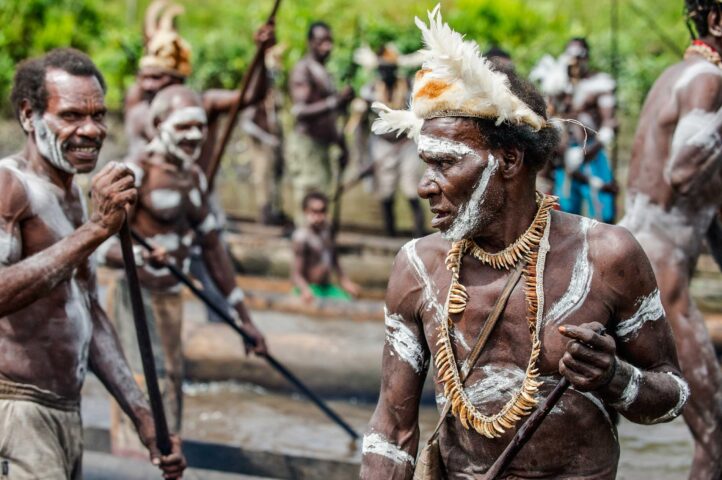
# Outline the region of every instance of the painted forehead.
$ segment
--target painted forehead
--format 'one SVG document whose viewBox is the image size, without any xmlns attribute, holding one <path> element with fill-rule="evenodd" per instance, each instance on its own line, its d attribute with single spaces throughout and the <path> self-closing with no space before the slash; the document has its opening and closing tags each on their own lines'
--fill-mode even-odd
<svg viewBox="0 0 722 480">
<path fill-rule="evenodd" d="M 419 136 L 418 145 L 418 151 L 427 155 L 451 155 L 461 157 L 469 155 L 478 157 L 478 153 L 468 144 L 450 139 L 429 134 L 423 134 Z"/>
<path fill-rule="evenodd" d="M 48 94 L 48 107 L 53 106 L 57 109 L 68 108 L 83 108 L 96 109 L 105 108 L 104 101 L 104 93 L 98 79 L 94 76 L 76 76 L 62 70 L 56 69 L 49 69 L 46 74 L 45 81 Z"/>
<path fill-rule="evenodd" d="M 181 124 L 195 122 L 206 124 L 207 122 L 206 112 L 203 108 L 196 106 L 185 106 L 172 111 L 165 121 L 170 124 Z"/>
</svg>

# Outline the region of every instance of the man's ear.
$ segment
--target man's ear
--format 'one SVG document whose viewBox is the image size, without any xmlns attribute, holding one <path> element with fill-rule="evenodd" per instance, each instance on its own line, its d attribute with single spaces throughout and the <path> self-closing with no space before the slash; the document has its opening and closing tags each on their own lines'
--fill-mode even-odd
<svg viewBox="0 0 722 480">
<path fill-rule="evenodd" d="M 21 102 L 18 114 L 19 116 L 19 120 L 24 131 L 28 134 L 34 132 L 34 124 L 33 122 L 34 112 L 28 99 L 25 99 Z"/>
<path fill-rule="evenodd" d="M 499 165 L 501 173 L 504 178 L 513 178 L 519 174 L 524 164 L 524 152 L 518 149 L 512 147 L 504 150 L 498 150 L 493 153 L 495 157 L 499 161 Z"/>
<path fill-rule="evenodd" d="M 709 34 L 718 37 L 722 37 L 722 25 L 720 25 L 720 12 L 716 9 L 711 9 L 708 14 L 707 21 Z"/>
</svg>

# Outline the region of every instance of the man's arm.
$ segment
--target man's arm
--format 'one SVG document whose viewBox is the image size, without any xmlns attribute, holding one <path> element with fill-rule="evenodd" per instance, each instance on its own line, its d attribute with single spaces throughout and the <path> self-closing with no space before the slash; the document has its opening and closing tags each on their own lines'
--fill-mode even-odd
<svg viewBox="0 0 722 480">
<path fill-rule="evenodd" d="M 235 284 L 235 273 L 232 267 L 232 262 L 221 239 L 219 226 L 214 214 L 209 210 L 207 200 L 204 200 L 205 205 L 204 209 L 207 213 L 204 219 L 196 227 L 196 231 L 200 238 L 200 244 L 202 251 L 202 258 L 212 279 L 218 288 L 225 297 L 228 303 L 236 312 L 241 322 L 241 327 L 249 336 L 255 340 L 255 345 L 249 349 L 260 356 L 268 352 L 264 337 L 254 324 L 244 302 L 244 292 Z M 203 199 L 208 199 L 205 194 Z"/>
<path fill-rule="evenodd" d="M 360 478 L 366 480 L 386 479 L 393 480 L 408 480 L 412 478 L 419 439 L 418 416 L 420 398 L 428 368 L 430 353 L 424 336 L 422 322 L 418 315 L 419 294 L 422 287 L 413 275 L 404 250 L 397 255 L 387 291 L 385 312 L 386 334 L 382 364 L 382 382 L 379 400 L 363 442 L 362 462 Z"/>
<path fill-rule="evenodd" d="M 677 103 L 680 109 L 677 123 L 672 140 L 670 158 L 665 168 L 664 177 L 674 190 L 684 195 L 693 188 L 695 181 L 706 181 L 710 173 L 715 169 L 722 158 L 722 86 L 722 78 L 719 73 L 705 73 L 690 81 L 686 88 L 680 88 L 677 93 Z"/>
<path fill-rule="evenodd" d="M 293 283 L 299 290 L 304 301 L 309 302 L 313 302 L 313 294 L 308 283 L 303 273 L 307 252 L 306 242 L 301 230 L 297 230 L 293 235 L 292 239 L 293 261 L 291 268 L 291 279 Z"/>
<path fill-rule="evenodd" d="M 151 461 L 162 469 L 166 479 L 181 478 L 186 462 L 181 450 L 180 439 L 176 436 L 171 437 L 172 453 L 164 457 L 158 449 L 156 443 L 155 428 L 151 411 L 144 395 L 136 383 L 128 366 L 115 332 L 105 312 L 98 302 L 95 273 L 90 278 L 90 306 L 93 324 L 93 330 L 89 350 L 89 367 L 133 422 L 143 444 L 149 449 Z"/>
<path fill-rule="evenodd" d="M 48 294 L 62 282 L 68 279 L 72 273 L 100 244 L 117 231 L 125 214 L 123 210 L 126 204 L 134 202 L 136 198 L 136 191 L 133 187 L 133 177 L 129 170 L 121 164 L 112 162 L 93 178 L 93 198 L 95 205 L 95 211 L 91 219 L 68 236 L 46 249 L 16 263 L 4 263 L 5 267 L 0 268 L 0 282 L 3 286 L 0 292 L 0 318 L 22 309 Z M 0 185 L 4 185 L 1 203 L 0 227 L 9 245 L 22 246 L 22 241 L 17 221 L 21 218 L 20 214 L 28 209 L 27 195 L 22 184 L 14 173 L 4 168 L 0 168 Z"/>
<path fill-rule="evenodd" d="M 653 270 L 641 247 L 629 232 L 619 227 L 599 225 L 589 233 L 592 237 L 592 255 L 599 257 L 606 256 L 595 261 L 602 271 L 602 276 L 611 294 L 610 306 L 613 310 L 613 321 L 608 327 L 608 334 L 600 335 L 592 330 L 602 327 L 597 322 L 576 326 L 560 326 L 561 333 L 571 339 L 560 362 L 560 370 L 579 391 L 598 391 L 603 400 L 633 422 L 647 424 L 670 421 L 680 414 L 689 394 L 688 386 L 681 376 L 672 331 L 665 318 Z"/>
<path fill-rule="evenodd" d="M 351 99 L 345 97 L 343 93 L 331 95 L 315 102 L 309 102 L 313 91 L 313 86 L 309 78 L 310 74 L 305 66 L 303 64 L 295 66 L 291 74 L 289 90 L 293 105 L 291 111 L 292 115 L 301 122 L 323 114 L 333 112 L 344 107 Z"/>
</svg>

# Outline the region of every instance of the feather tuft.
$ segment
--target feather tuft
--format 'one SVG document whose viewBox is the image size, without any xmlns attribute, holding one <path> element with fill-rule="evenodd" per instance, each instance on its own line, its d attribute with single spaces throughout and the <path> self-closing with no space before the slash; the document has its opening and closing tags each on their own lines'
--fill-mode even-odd
<svg viewBox="0 0 722 480">
<path fill-rule="evenodd" d="M 403 134 L 415 141 L 418 139 L 423 122 L 423 119 L 418 118 L 413 112 L 406 110 L 392 110 L 387 106 L 380 102 L 374 102 L 371 107 L 380 117 L 373 122 L 372 130 L 375 134 L 380 135 L 396 132 L 397 138 Z"/>
</svg>

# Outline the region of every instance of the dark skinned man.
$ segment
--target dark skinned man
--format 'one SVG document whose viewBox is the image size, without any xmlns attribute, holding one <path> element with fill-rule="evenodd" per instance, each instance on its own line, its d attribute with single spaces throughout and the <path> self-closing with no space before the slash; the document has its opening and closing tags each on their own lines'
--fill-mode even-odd
<svg viewBox="0 0 722 480">
<path fill-rule="evenodd" d="M 292 113 L 296 120 L 293 134 L 289 137 L 289 151 L 291 155 L 289 168 L 294 190 L 294 198 L 297 209 L 294 220 L 300 224 L 303 219 L 301 204 L 305 195 L 311 191 L 319 191 L 331 196 L 333 167 L 329 150 L 332 145 L 337 145 L 341 151 L 338 168 L 344 168 L 348 157 L 347 147 L 342 133 L 337 126 L 338 113 L 345 109 L 353 97 L 353 91 L 349 86 L 337 94 L 333 81 L 325 66 L 333 47 L 333 40 L 330 27 L 322 22 L 313 22 L 308 31 L 308 53 L 296 64 L 291 73 L 289 85 L 291 98 L 293 103 Z"/>
<path fill-rule="evenodd" d="M 152 339 L 156 345 L 157 367 L 164 386 L 163 392 L 170 429 L 175 432 L 180 431 L 182 416 L 183 359 L 181 338 L 183 303 L 178 280 L 158 262 L 170 262 L 188 273 L 190 269 L 190 249 L 195 242 L 200 246 L 202 259 L 212 280 L 242 327 L 257 342 L 253 350 L 258 355 L 266 352 L 265 340 L 253 323 L 243 301 L 244 294 L 236 285 L 232 263 L 221 241 L 219 223 L 209 204 L 208 181 L 196 162 L 206 137 L 207 121 L 201 97 L 183 85 L 169 86 L 155 96 L 150 109 L 150 119 L 155 134 L 143 157 L 126 164 L 134 171 L 138 189 L 138 201 L 130 216 L 131 227 L 155 245 L 153 253 L 140 259 L 139 277 L 144 291 Z M 123 345 L 136 376 L 142 376 L 142 366 L 133 341 L 133 323 L 125 278 L 121 277 L 115 283 L 113 316 Z M 113 447 L 116 453 L 132 454 L 137 450 L 117 409 L 114 414 Z M 100 255 L 109 265 L 122 266 L 122 260 L 116 238 L 101 246 Z"/>
<path fill-rule="evenodd" d="M 376 133 L 407 132 L 418 141 L 418 151 L 427 168 L 418 187 L 420 196 L 429 200 L 434 217 L 431 224 L 442 232 L 408 243 L 397 256 L 388 287 L 386 305 L 386 332 L 381 397 L 364 440 L 361 478 L 411 479 L 418 446 L 418 404 L 430 361 L 435 361 L 439 408 L 449 402 L 452 408 L 441 427 L 439 439 L 444 471 L 449 479 L 480 478 L 507 445 L 523 420 L 563 375 L 573 384 L 508 469 L 504 478 L 540 478 L 615 479 L 619 450 L 616 427 L 607 410 L 613 408 L 632 421 L 645 424 L 668 421 L 679 415 L 689 392 L 679 372 L 671 330 L 665 321 L 652 269 L 640 246 L 626 230 L 553 210 L 555 198 L 535 193 L 535 174 L 556 148 L 559 134 L 546 118 L 545 102 L 535 89 L 512 73 L 496 70 L 480 55 L 477 44 L 468 42 L 442 22 L 438 8 L 429 15 L 430 27 L 418 20 L 428 51 L 422 70 L 417 73 L 410 111 L 393 111 L 377 103 L 380 119 L 375 128 Z M 462 366 L 505 283 L 517 268 L 523 268 L 521 277 L 476 364 Z M 460 369 L 470 375 L 462 386 Z"/>
<path fill-rule="evenodd" d="M 10 479 L 80 479 L 83 444 L 79 394 L 89 368 L 96 374 L 127 414 L 156 465 L 160 465 L 166 478 L 180 478 L 185 467 L 178 437 L 173 437 L 173 454 L 162 458 L 155 445 L 155 431 L 148 403 L 132 377 L 114 331 L 98 301 L 95 264 L 89 257 L 102 242 L 118 231 L 125 218 L 126 208 L 138 198 L 132 172 L 120 163 L 110 163 L 95 176 L 91 187 L 94 212 L 88 219 L 83 196 L 74 179 L 76 173 L 88 173 L 95 167 L 106 133 L 103 77 L 87 56 L 75 50 L 61 49 L 20 64 L 15 75 L 12 100 L 27 139 L 23 151 L 0 161 L 0 277 L 3 287 L 0 303 L 0 458 L 6 461 Z"/>
<path fill-rule="evenodd" d="M 722 380 L 714 349 L 702 316 L 690 294 L 689 285 L 707 231 L 713 232 L 718 210 L 722 204 L 719 193 L 722 182 L 720 149 L 722 145 L 720 111 L 722 107 L 722 64 L 719 53 L 722 49 L 722 16 L 719 3 L 714 1 L 689 1 L 686 5 L 688 14 L 699 36 L 687 52 L 683 61 L 667 69 L 656 82 L 647 98 L 641 113 L 630 164 L 625 216 L 620 223 L 631 230 L 650 258 L 659 283 L 662 301 L 675 336 L 681 367 L 691 389 L 690 400 L 683 414 L 695 440 L 695 453 L 690 479 L 716 479 L 722 477 Z M 722 245 L 717 235 L 710 235 L 707 240 L 714 254 L 722 251 Z"/>
</svg>

